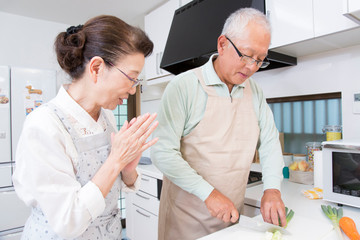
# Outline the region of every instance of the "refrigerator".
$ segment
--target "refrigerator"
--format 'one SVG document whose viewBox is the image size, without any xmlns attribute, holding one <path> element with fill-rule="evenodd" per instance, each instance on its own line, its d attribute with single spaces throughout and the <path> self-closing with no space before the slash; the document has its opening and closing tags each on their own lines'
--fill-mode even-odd
<svg viewBox="0 0 360 240">
<path fill-rule="evenodd" d="M 3 66 L 0 66 L 0 240 L 15 240 L 20 239 L 23 227 L 30 213 L 30 208 L 25 205 L 17 196 L 14 190 L 11 177 L 16 165 L 15 158 L 17 143 L 19 139 L 26 116 L 38 107 L 55 97 L 57 91 L 56 86 L 56 70 L 50 70 Z"/>
</svg>

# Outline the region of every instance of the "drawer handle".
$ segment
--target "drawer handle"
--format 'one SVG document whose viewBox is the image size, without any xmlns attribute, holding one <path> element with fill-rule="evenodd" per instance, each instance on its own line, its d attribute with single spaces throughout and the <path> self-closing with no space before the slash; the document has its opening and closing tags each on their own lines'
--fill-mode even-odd
<svg viewBox="0 0 360 240">
<path fill-rule="evenodd" d="M 143 213 L 138 210 L 135 211 L 142 215 L 148 218 L 150 218 L 150 215 L 147 215 Z"/>
<path fill-rule="evenodd" d="M 136 194 L 136 195 L 147 200 L 150 200 L 150 198 L 143 196 L 137 193 Z"/>
<path fill-rule="evenodd" d="M 150 181 L 150 179 L 142 178 L 141 179 L 141 180 L 146 181 Z"/>
</svg>

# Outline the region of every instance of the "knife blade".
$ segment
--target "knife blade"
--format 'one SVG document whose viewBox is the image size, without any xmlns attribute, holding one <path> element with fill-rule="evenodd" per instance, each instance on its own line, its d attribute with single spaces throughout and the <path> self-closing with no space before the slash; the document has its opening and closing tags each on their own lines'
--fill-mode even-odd
<svg viewBox="0 0 360 240">
<path fill-rule="evenodd" d="M 273 232 L 276 230 L 280 231 L 283 234 L 287 235 L 291 235 L 291 233 L 287 230 L 282 227 L 272 224 L 265 222 L 262 220 L 256 220 L 252 218 L 248 217 L 244 215 L 241 215 L 239 219 L 239 226 L 249 229 L 257 231 L 260 231 L 265 233 L 266 231 Z"/>
</svg>

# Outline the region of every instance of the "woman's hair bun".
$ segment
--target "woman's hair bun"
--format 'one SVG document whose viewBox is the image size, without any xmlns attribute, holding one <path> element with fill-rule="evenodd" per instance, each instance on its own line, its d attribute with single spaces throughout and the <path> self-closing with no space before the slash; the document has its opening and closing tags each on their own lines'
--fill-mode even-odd
<svg viewBox="0 0 360 240">
<path fill-rule="evenodd" d="M 57 59 L 62 69 L 68 73 L 71 77 L 76 78 L 80 77 L 83 71 L 84 61 L 85 61 L 83 52 L 86 40 L 86 37 L 82 30 L 83 25 L 79 25 L 77 26 L 72 26 L 67 29 L 66 32 L 63 32 L 58 35 L 55 42 L 55 50 L 57 55 Z"/>
<path fill-rule="evenodd" d="M 142 53 L 145 57 L 152 53 L 153 48 L 153 44 L 144 31 L 136 27 L 130 25 L 115 16 L 107 15 L 101 15 L 88 20 L 84 25 L 72 26 L 57 36 L 55 43 L 55 50 L 57 55 L 57 59 L 62 69 L 72 77 L 73 81 L 81 78 L 85 71 L 86 65 L 94 56 L 102 57 L 105 61 L 115 63 L 125 56 L 137 53 Z"/>
</svg>

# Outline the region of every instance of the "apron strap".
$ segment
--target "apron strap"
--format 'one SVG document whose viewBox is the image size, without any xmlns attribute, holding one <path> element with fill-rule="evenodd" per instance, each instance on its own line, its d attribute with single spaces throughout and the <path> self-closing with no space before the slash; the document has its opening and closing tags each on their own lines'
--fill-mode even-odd
<svg viewBox="0 0 360 240">
<path fill-rule="evenodd" d="M 65 116 L 65 115 L 61 109 L 57 107 L 54 103 L 49 102 L 45 104 L 48 107 L 56 114 L 62 123 L 67 132 L 69 133 L 73 141 L 75 142 L 77 138 L 80 138 L 79 134 L 76 132 L 72 126 L 69 121 Z"/>
</svg>

